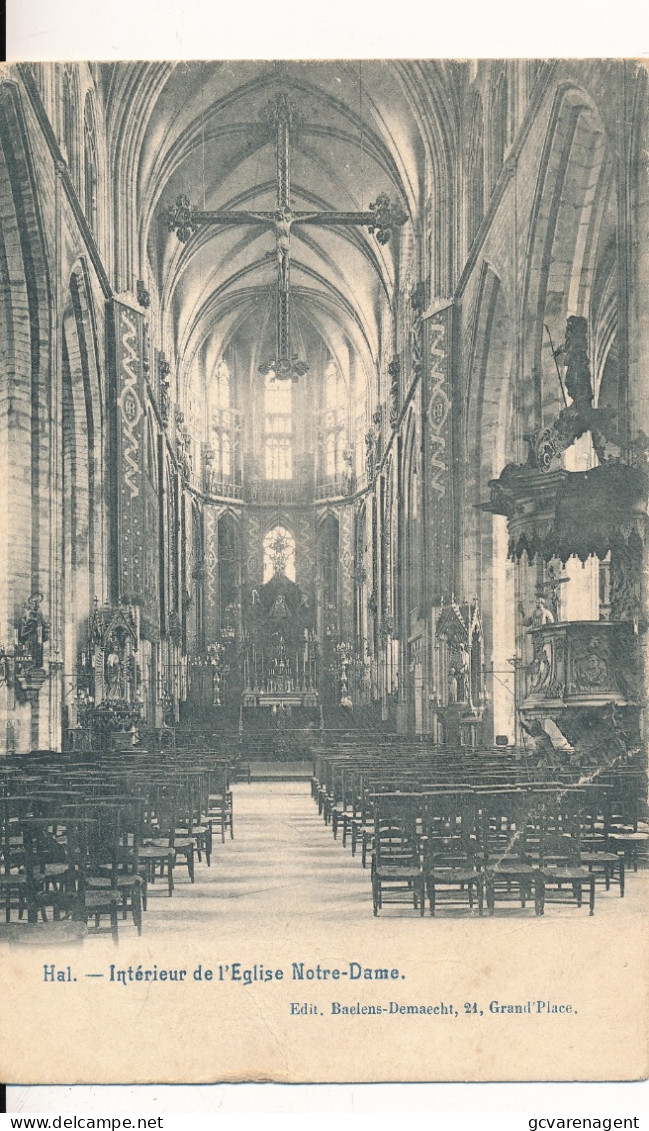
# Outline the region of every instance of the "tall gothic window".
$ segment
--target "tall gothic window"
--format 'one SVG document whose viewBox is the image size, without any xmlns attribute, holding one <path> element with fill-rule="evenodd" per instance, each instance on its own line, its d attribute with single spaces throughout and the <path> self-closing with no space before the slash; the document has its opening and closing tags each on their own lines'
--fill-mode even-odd
<svg viewBox="0 0 649 1131">
<path fill-rule="evenodd" d="M 84 208 L 87 221 L 93 234 L 97 235 L 97 213 L 98 163 L 96 125 L 94 110 L 90 93 L 85 98 L 84 117 Z"/>
<path fill-rule="evenodd" d="M 344 468 L 344 455 L 346 436 L 347 404 L 347 387 L 343 377 L 333 359 L 325 369 L 322 426 L 324 453 L 324 475 L 328 478 L 336 478 L 342 475 Z"/>
<path fill-rule="evenodd" d="M 233 475 L 233 430 L 232 385 L 230 372 L 225 362 L 219 361 L 210 386 L 209 402 L 211 442 L 215 453 L 214 474 L 218 480 L 227 480 Z"/>
<path fill-rule="evenodd" d="M 288 480 L 293 478 L 293 388 L 291 382 L 274 380 L 273 375 L 268 373 L 265 380 L 264 423 L 264 440 L 265 478 L 271 480 Z"/>
</svg>

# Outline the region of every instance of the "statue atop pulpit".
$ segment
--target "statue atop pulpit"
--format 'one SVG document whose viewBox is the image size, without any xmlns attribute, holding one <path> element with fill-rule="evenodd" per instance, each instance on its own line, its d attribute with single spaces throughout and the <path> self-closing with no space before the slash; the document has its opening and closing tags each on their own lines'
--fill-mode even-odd
<svg viewBox="0 0 649 1131">
<path fill-rule="evenodd" d="M 537 628 L 548 623 L 553 623 L 556 618 L 550 608 L 547 607 L 545 598 L 542 593 L 538 593 L 536 606 L 531 614 L 526 615 L 523 604 L 519 602 L 519 611 L 521 615 L 523 625 L 528 628 Z"/>
</svg>

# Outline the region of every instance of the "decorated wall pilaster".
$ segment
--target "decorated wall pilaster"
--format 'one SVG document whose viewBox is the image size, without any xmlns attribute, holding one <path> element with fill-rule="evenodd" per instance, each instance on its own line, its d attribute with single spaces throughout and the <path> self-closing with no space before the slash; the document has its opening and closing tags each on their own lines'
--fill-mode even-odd
<svg viewBox="0 0 649 1131">
<path fill-rule="evenodd" d="M 341 624 L 345 627 L 344 636 L 351 636 L 351 628 L 354 622 L 354 593 L 353 588 L 354 542 L 354 519 L 352 506 L 344 506 L 338 509 L 339 525 L 339 561 L 340 565 L 339 578 L 340 595 L 339 593 Z"/>
<path fill-rule="evenodd" d="M 423 467 L 424 502 L 428 537 L 427 542 L 425 587 L 427 600 L 434 606 L 439 606 L 442 596 L 454 588 L 454 565 L 453 430 L 454 422 L 451 363 L 452 307 L 447 305 L 425 319 L 423 324 L 424 350 L 422 399 L 425 442 L 422 455 Z M 434 553 L 430 544 L 434 542 Z"/>
<path fill-rule="evenodd" d="M 204 584 L 205 614 L 205 635 L 207 644 L 217 641 L 220 633 L 220 610 L 218 574 L 219 564 L 218 531 L 218 521 L 223 509 L 206 504 L 204 514 L 205 546 L 205 580 Z"/>
<path fill-rule="evenodd" d="M 145 561 L 145 507 L 144 466 L 146 435 L 146 397 L 143 364 L 144 322 L 142 314 L 115 299 L 111 305 L 111 315 L 109 347 L 113 362 L 109 376 L 109 406 L 111 410 L 112 502 L 112 596 L 115 603 L 137 599 L 146 602 L 151 619 L 155 621 L 158 610 L 151 610 L 151 596 L 146 594 Z"/>
</svg>

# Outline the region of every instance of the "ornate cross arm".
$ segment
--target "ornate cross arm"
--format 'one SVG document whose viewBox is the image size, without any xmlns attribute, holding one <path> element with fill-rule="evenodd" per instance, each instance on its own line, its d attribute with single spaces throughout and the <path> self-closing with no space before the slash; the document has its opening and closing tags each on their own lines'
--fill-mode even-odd
<svg viewBox="0 0 649 1131">
<path fill-rule="evenodd" d="M 166 219 L 168 231 L 176 233 L 180 242 L 185 243 L 190 239 L 200 225 L 216 224 L 221 225 L 233 225 L 256 224 L 272 225 L 275 221 L 275 211 L 250 212 L 244 211 L 201 211 L 191 204 L 187 196 L 182 195 L 177 198 L 176 203 L 168 207 Z"/>
<path fill-rule="evenodd" d="M 277 236 L 281 235 L 280 228 L 285 228 L 287 235 L 294 224 L 308 224 L 326 226 L 366 226 L 381 245 L 387 244 L 394 228 L 402 226 L 408 218 L 406 212 L 397 204 L 393 206 L 386 194 L 379 194 L 376 201 L 369 206 L 369 210 L 364 212 L 339 212 L 293 211 L 286 209 L 253 212 L 245 211 L 201 211 L 191 204 L 187 196 L 181 195 L 168 209 L 166 219 L 168 230 L 177 234 L 179 240 L 185 244 L 201 224 L 230 225 L 261 224 L 275 227 Z"/>
<path fill-rule="evenodd" d="M 326 226 L 346 225 L 351 226 L 365 226 L 374 234 L 379 244 L 384 245 L 389 242 L 393 229 L 404 225 L 408 218 L 407 213 L 397 204 L 393 205 L 387 195 L 382 193 L 369 207 L 369 211 L 361 212 L 316 212 L 294 211 L 292 217 L 292 224 L 310 224 Z"/>
</svg>

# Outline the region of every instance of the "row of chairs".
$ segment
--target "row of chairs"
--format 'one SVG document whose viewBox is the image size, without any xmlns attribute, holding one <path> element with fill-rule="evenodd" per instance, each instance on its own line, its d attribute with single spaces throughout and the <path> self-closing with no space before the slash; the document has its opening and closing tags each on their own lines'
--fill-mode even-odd
<svg viewBox="0 0 649 1131">
<path fill-rule="evenodd" d="M 157 757 L 132 749 L 105 754 L 88 763 L 81 757 L 40 754 L 4 764 L 0 769 L 0 899 L 4 904 L 6 924 L 15 914 L 33 924 L 66 918 L 85 924 L 108 917 L 115 942 L 118 937 L 118 915 L 121 908 L 123 918 L 130 914 L 139 933 L 142 929 L 142 911 L 146 911 L 149 886 L 161 878 L 172 896 L 176 867 L 185 865 L 190 882 L 194 883 L 196 862 L 211 865 L 215 830 L 224 842 L 227 833 L 233 837 L 234 821 L 228 762 L 203 752 L 183 751 L 160 752 Z"/>
<path fill-rule="evenodd" d="M 376 916 L 386 902 L 410 902 L 423 916 L 427 900 L 431 915 L 442 905 L 476 908 L 481 916 L 485 905 L 492 915 L 497 903 L 514 901 L 523 908 L 532 903 L 538 916 L 544 913 L 546 901 L 583 903 L 586 894 L 591 915 L 594 911 L 597 866 L 588 867 L 581 852 L 583 797 L 579 791 L 524 790 L 472 792 L 438 791 L 414 794 L 381 793 L 376 796 L 372 872 L 373 909 Z M 624 859 L 620 856 L 606 866 L 616 871 L 623 891 Z"/>
<path fill-rule="evenodd" d="M 326 823 L 354 853 L 360 844 L 363 867 L 371 856 L 375 915 L 386 898 L 395 901 L 382 869 L 406 868 L 394 885 L 398 902 L 403 893 L 424 913 L 424 891 L 432 910 L 451 893 L 473 908 L 493 910 L 505 892 L 542 913 L 547 893 L 563 900 L 568 892 L 579 906 L 585 891 L 590 911 L 594 909 L 595 885 L 625 893 L 625 864 L 637 869 L 639 855 L 649 840 L 649 832 L 639 817 L 642 792 L 637 769 L 623 768 L 577 787 L 567 772 L 562 782 L 499 752 L 401 746 L 397 757 L 358 748 L 340 749 L 333 753 L 320 752 L 315 756 L 311 792 Z M 492 827 L 500 829 L 503 868 L 494 869 L 488 833 Z M 444 822 L 453 852 L 462 846 L 456 860 L 442 859 L 438 829 Z M 532 853 L 528 851 L 533 816 L 538 819 Z M 569 823 L 565 812 L 569 800 L 579 799 Z"/>
</svg>

